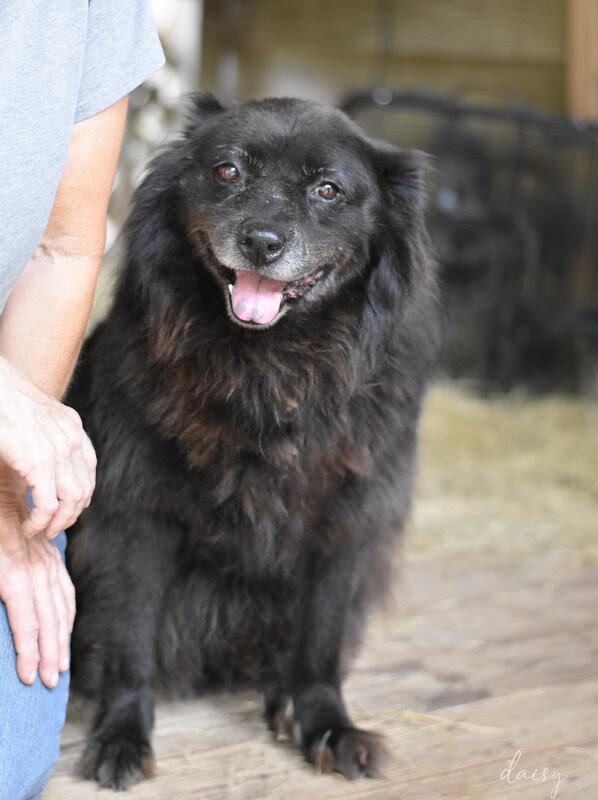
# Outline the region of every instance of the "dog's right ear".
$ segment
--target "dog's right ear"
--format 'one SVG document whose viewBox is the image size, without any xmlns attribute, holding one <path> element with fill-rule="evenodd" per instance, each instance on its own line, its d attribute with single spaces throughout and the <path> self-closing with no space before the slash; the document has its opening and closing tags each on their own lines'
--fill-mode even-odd
<svg viewBox="0 0 598 800">
<path fill-rule="evenodd" d="M 209 119 L 227 110 L 227 108 L 211 93 L 207 92 L 205 93 L 195 93 L 188 96 L 188 107 L 185 115 L 187 120 L 186 135 L 192 134 L 195 129 Z"/>
</svg>

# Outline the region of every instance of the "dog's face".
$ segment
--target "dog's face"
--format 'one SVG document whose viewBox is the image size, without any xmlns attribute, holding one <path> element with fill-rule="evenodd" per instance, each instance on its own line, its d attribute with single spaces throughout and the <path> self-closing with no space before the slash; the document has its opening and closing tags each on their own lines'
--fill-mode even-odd
<svg viewBox="0 0 598 800">
<path fill-rule="evenodd" d="M 187 135 L 191 156 L 180 186 L 183 194 L 187 230 L 200 250 L 205 264 L 222 287 L 226 310 L 233 323 L 255 329 L 273 326 L 286 314 L 306 309 L 335 292 L 367 263 L 373 242 L 383 234 L 381 220 L 389 216 L 380 210 L 396 202 L 397 158 L 404 173 L 406 192 L 413 191 L 412 174 L 405 164 L 405 154 L 368 140 L 342 113 L 313 103 L 293 100 L 271 100 L 250 103 L 226 109 L 209 96 L 198 98 Z"/>
</svg>

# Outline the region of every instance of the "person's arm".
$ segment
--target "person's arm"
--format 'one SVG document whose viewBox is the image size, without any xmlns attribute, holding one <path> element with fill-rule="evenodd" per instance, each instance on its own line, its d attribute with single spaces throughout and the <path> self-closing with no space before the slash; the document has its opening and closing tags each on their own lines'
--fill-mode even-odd
<svg viewBox="0 0 598 800">
<path fill-rule="evenodd" d="M 67 387 L 78 353 L 91 308 L 99 268 L 104 251 L 107 209 L 116 170 L 125 123 L 127 101 L 126 97 L 113 106 L 74 126 L 66 165 L 54 201 L 50 218 L 38 248 L 14 287 L 0 319 L 0 354 L 48 395 L 60 398 Z"/>
<path fill-rule="evenodd" d="M 59 671 L 68 668 L 68 644 L 75 613 L 74 589 L 56 549 L 46 538 L 71 523 L 91 497 L 95 476 L 95 456 L 76 413 L 58 402 L 71 376 L 90 311 L 98 271 L 104 249 L 106 214 L 124 129 L 126 102 L 125 98 L 104 111 L 74 126 L 68 157 L 42 242 L 12 291 L 7 305 L 0 318 L 0 599 L 5 603 L 17 654 L 17 672 L 23 683 L 32 683 L 38 670 L 45 685 L 56 686 Z M 23 504 L 24 488 L 31 485 L 36 506 L 28 518 Z"/>
<path fill-rule="evenodd" d="M 24 527 L 29 536 L 45 529 L 50 536 L 73 523 L 90 498 L 93 489 L 95 457 L 76 413 L 57 402 L 67 387 L 75 363 L 91 308 L 99 268 L 104 250 L 107 208 L 115 173 L 124 128 L 127 102 L 125 98 L 104 111 L 74 126 L 67 162 L 55 198 L 49 221 L 38 248 L 14 287 L 0 319 L 0 457 L 32 487 L 35 507 Z"/>
</svg>

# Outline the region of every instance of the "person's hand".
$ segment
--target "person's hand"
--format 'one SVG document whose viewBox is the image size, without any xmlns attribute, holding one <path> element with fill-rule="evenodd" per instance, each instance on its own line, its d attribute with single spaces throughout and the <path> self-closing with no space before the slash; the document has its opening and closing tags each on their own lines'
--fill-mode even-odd
<svg viewBox="0 0 598 800">
<path fill-rule="evenodd" d="M 22 532 L 28 538 L 44 531 L 51 538 L 75 522 L 83 509 L 89 505 L 95 484 L 96 456 L 77 412 L 44 393 L 30 382 L 4 359 L 0 358 L 0 456 L 32 490 L 33 507 L 23 523 Z"/>
<path fill-rule="evenodd" d="M 22 523 L 26 510 L 15 487 L 15 483 L 4 468 L 0 473 L 0 598 L 5 604 L 17 656 L 17 674 L 24 684 L 32 684 L 39 670 L 42 683 L 51 688 L 57 685 L 59 672 L 69 668 L 69 641 L 75 614 L 75 592 L 57 547 L 40 534 L 28 539 L 22 534 Z"/>
</svg>

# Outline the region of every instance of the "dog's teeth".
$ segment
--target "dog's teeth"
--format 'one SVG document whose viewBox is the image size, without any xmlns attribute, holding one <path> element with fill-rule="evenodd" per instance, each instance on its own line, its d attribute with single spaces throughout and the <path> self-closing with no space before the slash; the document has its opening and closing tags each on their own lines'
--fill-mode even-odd
<svg viewBox="0 0 598 800">
<path fill-rule="evenodd" d="M 233 289 L 233 284 L 229 283 L 228 284 L 229 293 L 232 295 Z"/>
</svg>

